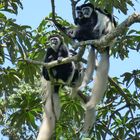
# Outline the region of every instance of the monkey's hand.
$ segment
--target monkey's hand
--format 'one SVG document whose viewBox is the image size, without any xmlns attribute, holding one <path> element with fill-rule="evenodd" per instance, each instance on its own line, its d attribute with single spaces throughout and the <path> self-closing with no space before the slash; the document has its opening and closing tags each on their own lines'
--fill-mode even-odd
<svg viewBox="0 0 140 140">
<path fill-rule="evenodd" d="M 69 29 L 67 30 L 67 34 L 70 38 L 74 39 L 76 34 L 76 30 L 74 29 Z"/>
<path fill-rule="evenodd" d="M 58 57 L 57 62 L 58 60 L 58 64 L 59 63 L 62 61 L 63 57 Z"/>
</svg>

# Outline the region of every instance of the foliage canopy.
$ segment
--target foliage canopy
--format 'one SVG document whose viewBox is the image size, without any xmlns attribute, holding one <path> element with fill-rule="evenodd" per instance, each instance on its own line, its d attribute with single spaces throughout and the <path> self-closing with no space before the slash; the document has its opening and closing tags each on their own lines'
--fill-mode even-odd
<svg viewBox="0 0 140 140">
<path fill-rule="evenodd" d="M 18 25 L 14 19 L 7 17 L 5 12 L 13 14 L 18 14 L 18 8 L 23 8 L 21 0 L 1 0 L 0 3 L 0 98 L 0 125 L 1 135 L 9 137 L 10 140 L 20 140 L 24 139 L 29 140 L 35 139 L 38 131 L 38 126 L 41 119 L 43 102 L 41 98 L 40 89 L 40 82 L 38 82 L 41 74 L 41 66 L 24 61 L 27 58 L 34 60 L 42 61 L 44 57 L 47 38 L 50 34 L 52 30 L 56 30 L 56 28 L 52 21 L 53 15 L 51 12 L 39 25 L 36 30 L 32 30 L 30 26 L 26 25 Z M 103 100 L 103 104 L 100 104 L 97 109 L 98 113 L 96 122 L 87 138 L 94 140 L 106 139 L 109 138 L 113 140 L 121 140 L 125 139 L 132 140 L 138 140 L 140 137 L 140 75 L 140 69 L 134 69 L 130 72 L 126 72 L 121 75 L 121 78 L 115 77 L 109 79 L 109 84 Z M 61 114 L 61 119 L 57 122 L 56 135 L 56 140 L 61 138 L 65 140 L 78 139 L 86 138 L 80 131 L 82 127 L 84 115 L 84 109 L 79 100 L 69 98 L 64 90 L 60 92 L 62 109 L 64 110 Z M 115 45 L 112 49 L 112 56 L 116 59 L 121 58 L 123 61 L 127 56 L 128 58 L 131 51 L 139 52 L 140 48 L 140 31 L 128 29 L 124 34 L 119 36 Z M 135 8 L 132 0 L 90 0 L 91 3 L 101 8 L 105 8 L 111 11 L 114 7 L 121 13 L 127 14 L 128 9 L 128 5 Z M 57 15 L 54 18 L 62 25 L 68 27 L 75 26 L 73 25 Z M 66 44 L 71 44 L 69 38 L 64 35 Z M 90 87 L 87 87 L 84 94 L 90 91 Z M 5 65 L 11 62 L 10 66 Z M 70 2 L 75 2 L 74 0 Z"/>
</svg>

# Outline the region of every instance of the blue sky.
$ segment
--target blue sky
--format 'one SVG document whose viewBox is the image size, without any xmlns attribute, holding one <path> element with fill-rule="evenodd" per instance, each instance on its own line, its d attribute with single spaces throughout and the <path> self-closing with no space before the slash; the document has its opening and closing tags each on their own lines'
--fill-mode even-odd
<svg viewBox="0 0 140 140">
<path fill-rule="evenodd" d="M 34 29 L 37 27 L 42 20 L 43 19 L 51 12 L 51 4 L 50 0 L 24 0 L 23 3 L 24 10 L 19 10 L 19 12 L 17 16 L 11 16 L 13 17 L 17 19 L 17 23 L 22 24 L 29 25 Z M 131 70 L 140 68 L 140 64 L 139 59 L 140 61 L 140 57 L 139 53 L 133 52 L 131 52 L 128 58 L 123 61 L 119 60 L 121 59 L 116 59 L 111 57 L 110 66 L 110 70 L 109 75 L 112 76 L 119 76 L 126 71 L 133 71 Z M 57 12 L 59 16 L 61 16 L 65 19 L 72 23 L 73 23 L 73 21 L 71 11 L 71 7 L 70 0 L 61 0 L 61 3 L 60 0 L 56 0 L 56 12 Z M 114 15 L 119 19 L 117 19 L 120 24 L 123 20 L 124 20 L 130 15 L 134 12 L 134 9 L 130 7 L 127 15 L 125 15 L 122 13 L 119 14 L 115 9 L 114 11 Z M 140 8 L 139 10 L 140 4 L 140 2 L 135 2 L 135 7 L 136 11 L 140 13 Z M 140 25 L 136 24 L 132 26 L 132 27 L 136 29 L 139 29 Z M 10 16 L 12 15 L 8 15 Z"/>
<path fill-rule="evenodd" d="M 8 17 L 12 17 L 17 19 L 17 23 L 23 25 L 28 25 L 32 27 L 34 29 L 39 25 L 43 18 L 44 19 L 51 11 L 51 4 L 50 0 L 23 0 L 23 5 L 24 9 L 23 10 L 19 10 L 19 12 L 17 16 L 8 14 L 7 13 Z M 134 69 L 140 69 L 140 57 L 139 53 L 133 52 L 131 52 L 128 59 L 126 59 L 123 61 L 119 60 L 121 59 L 116 59 L 112 57 L 111 56 L 110 70 L 109 75 L 112 76 L 119 76 L 125 72 L 126 71 L 130 71 L 130 72 Z M 56 12 L 57 12 L 59 16 L 61 16 L 65 19 L 72 23 L 73 23 L 73 21 L 71 11 L 71 7 L 70 0 L 56 0 Z M 129 10 L 128 15 L 125 15 L 121 13 L 119 14 L 115 9 L 114 14 L 114 15 L 118 17 L 119 20 L 117 21 L 120 23 L 124 20 L 135 11 L 133 9 L 129 7 Z M 136 11 L 140 13 L 140 3 L 135 3 L 135 7 Z M 140 25 L 138 24 L 136 24 L 131 27 L 140 30 Z M 1 140 L 7 140 L 7 138 L 2 138 L 4 139 L 0 139 Z"/>
</svg>

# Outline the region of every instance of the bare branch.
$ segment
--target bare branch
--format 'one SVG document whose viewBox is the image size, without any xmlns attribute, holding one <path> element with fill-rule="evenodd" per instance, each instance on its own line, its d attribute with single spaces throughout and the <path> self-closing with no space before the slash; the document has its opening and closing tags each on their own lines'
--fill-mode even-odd
<svg viewBox="0 0 140 140">
<path fill-rule="evenodd" d="M 90 97 L 90 96 L 83 94 L 82 91 L 78 90 L 78 93 L 77 91 L 78 96 L 85 104 L 89 101 Z"/>
<path fill-rule="evenodd" d="M 85 45 L 84 47 L 80 47 L 80 49 L 77 55 L 76 54 L 77 58 L 77 61 L 81 61 L 83 55 L 85 51 Z"/>
<path fill-rule="evenodd" d="M 69 38 L 70 38 L 66 33 L 66 28 L 62 26 L 62 25 L 57 22 L 55 16 L 56 16 L 55 9 L 55 4 L 54 0 L 51 0 L 52 10 L 52 21 L 54 24 L 58 29 L 60 31 Z"/>
<path fill-rule="evenodd" d="M 21 59 L 18 61 L 26 61 L 26 62 L 38 65 L 40 65 L 44 66 L 48 69 L 55 66 L 68 63 L 73 61 L 77 61 L 77 56 L 73 56 L 71 57 L 67 57 L 62 59 L 62 61 L 60 61 L 60 62 L 56 60 L 48 63 L 41 62 L 39 61 L 33 60 L 26 58 L 28 59 L 24 58 L 26 59 Z"/>
<path fill-rule="evenodd" d="M 52 19 L 55 23 L 56 20 L 55 19 L 55 5 L 54 0 L 51 0 L 52 10 Z"/>
<path fill-rule="evenodd" d="M 73 0 L 69 0 L 71 1 L 72 11 L 72 13 L 74 21 L 75 21 L 76 17 L 75 9 L 77 2 Z"/>
<path fill-rule="evenodd" d="M 61 61 L 57 61 L 57 60 L 47 63 L 42 62 L 33 60 L 27 58 L 26 60 L 26 58 L 21 60 L 21 59 L 18 61 L 26 61 L 26 62 L 38 65 L 40 65 L 44 66 L 48 69 L 52 67 L 64 64 L 69 63 L 73 61 L 76 62 L 77 61 L 81 61 L 82 59 L 83 53 L 84 55 L 85 47 L 80 47 L 80 49 L 77 55 L 70 57 L 63 58 Z"/>
</svg>

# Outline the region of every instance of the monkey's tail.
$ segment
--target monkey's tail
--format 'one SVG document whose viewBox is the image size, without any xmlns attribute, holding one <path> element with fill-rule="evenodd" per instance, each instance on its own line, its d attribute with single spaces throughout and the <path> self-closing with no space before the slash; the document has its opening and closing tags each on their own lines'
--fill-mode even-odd
<svg viewBox="0 0 140 140">
<path fill-rule="evenodd" d="M 107 86 L 108 82 L 108 78 L 109 64 L 109 56 L 108 51 L 104 51 L 106 52 L 101 53 L 101 59 L 97 68 L 95 79 L 95 82 L 92 90 L 92 94 L 90 99 L 88 103 L 87 101 L 86 108 L 86 110 L 84 126 L 85 127 L 84 130 L 88 131 L 93 125 L 93 124 L 95 121 L 95 108 L 98 103 L 99 103 L 103 96 L 105 91 L 106 91 Z M 86 118 L 92 118 L 91 121 L 88 119 Z"/>
<path fill-rule="evenodd" d="M 87 104 L 87 108 L 92 108 L 94 107 L 99 103 L 103 96 L 105 91 L 106 91 L 107 86 L 108 82 L 108 78 L 109 64 L 109 56 L 108 51 L 104 51 L 106 52 L 101 53 L 101 59 L 97 68 L 95 79 L 94 85 L 92 91 L 92 95 L 88 103 Z"/>
<path fill-rule="evenodd" d="M 83 129 L 83 133 L 87 133 L 92 127 L 96 119 L 96 112 L 95 108 L 90 108 L 92 109 L 86 109 L 84 122 Z"/>
<path fill-rule="evenodd" d="M 51 83 L 50 81 L 46 81 L 46 80 L 42 78 L 42 85 L 43 91 L 45 95 L 46 99 L 46 102 L 44 107 L 44 111 L 42 123 L 41 125 L 37 139 L 38 140 L 50 140 L 50 139 L 54 132 L 55 128 L 56 120 L 58 120 L 60 115 L 60 113 L 61 107 L 60 109 L 59 95 L 55 93 L 54 92 L 54 87 Z"/>
<path fill-rule="evenodd" d="M 95 57 L 96 59 L 95 54 L 95 49 L 91 47 L 90 50 L 88 57 L 87 65 L 87 69 L 86 69 L 82 83 L 80 87 L 79 86 L 79 90 L 84 89 L 91 79 L 92 76 L 95 68 Z"/>
</svg>

